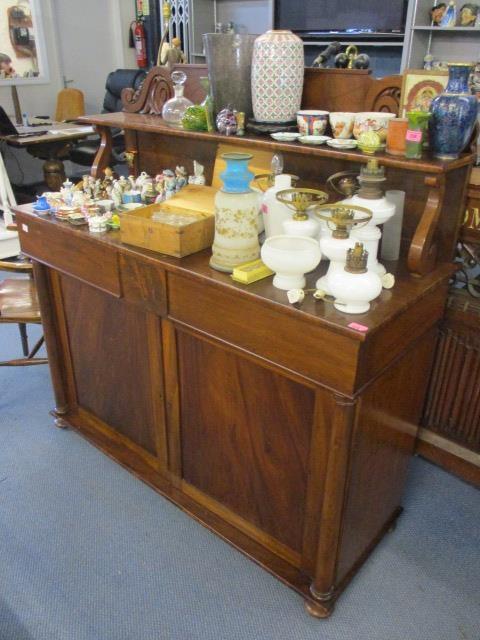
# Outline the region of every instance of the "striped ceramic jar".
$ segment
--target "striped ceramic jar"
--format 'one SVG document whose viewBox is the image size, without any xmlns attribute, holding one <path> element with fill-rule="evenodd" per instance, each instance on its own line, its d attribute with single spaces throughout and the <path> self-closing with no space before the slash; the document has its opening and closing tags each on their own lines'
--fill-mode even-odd
<svg viewBox="0 0 480 640">
<path fill-rule="evenodd" d="M 258 122 L 280 123 L 295 120 L 297 111 L 300 110 L 304 76 L 304 53 L 302 40 L 288 30 L 271 30 L 260 36 L 255 40 L 252 65 L 252 96 L 254 117 Z"/>
</svg>

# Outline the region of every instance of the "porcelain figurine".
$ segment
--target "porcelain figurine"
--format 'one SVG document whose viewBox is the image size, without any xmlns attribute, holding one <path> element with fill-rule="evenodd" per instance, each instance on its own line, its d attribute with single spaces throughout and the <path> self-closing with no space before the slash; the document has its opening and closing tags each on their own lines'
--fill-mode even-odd
<svg viewBox="0 0 480 640">
<path fill-rule="evenodd" d="M 443 15 L 440 24 L 441 28 L 450 28 L 456 26 L 456 6 L 454 0 L 450 0 L 444 14 Z"/>
<path fill-rule="evenodd" d="M 143 183 L 141 193 L 141 197 L 142 201 L 146 204 L 152 204 L 156 201 L 157 193 L 153 185 L 153 181 L 150 179 Z"/>
<path fill-rule="evenodd" d="M 249 187 L 254 174 L 248 169 L 248 164 L 253 156 L 248 153 L 239 153 L 234 152 L 221 154 L 226 163 L 226 169 L 220 176 L 223 182 L 223 186 L 215 196 L 215 234 L 210 263 L 211 267 L 220 271 L 231 273 L 236 266 L 258 259 L 259 251 L 257 219 L 258 215 L 258 195 Z"/>
<path fill-rule="evenodd" d="M 175 194 L 176 190 L 176 178 L 174 172 L 171 170 L 166 170 L 163 172 L 164 178 L 165 199 L 169 199 Z"/>
<path fill-rule="evenodd" d="M 364 248 L 362 243 L 356 243 L 354 247 L 347 250 L 345 266 L 343 270 L 332 275 L 329 281 L 331 293 L 335 299 L 334 305 L 337 310 L 349 314 L 367 313 L 370 307 L 370 302 L 379 296 L 382 290 L 382 283 L 379 275 L 367 269 L 368 252 Z"/>
<path fill-rule="evenodd" d="M 477 98 L 470 92 L 468 81 L 474 65 L 467 63 L 452 63 L 448 65 L 449 77 L 447 87 L 443 93 L 434 98 L 430 106 L 431 117 L 429 122 L 430 146 L 435 157 L 444 160 L 456 159 L 465 148 L 469 141 L 476 123 L 478 103 Z"/>
<path fill-rule="evenodd" d="M 255 41 L 252 62 L 252 96 L 254 117 L 258 122 L 279 123 L 288 122 L 294 120 L 301 104 L 304 76 L 304 47 L 301 39 L 288 30 L 271 30 L 260 36 Z"/>
<path fill-rule="evenodd" d="M 479 9 L 478 5 L 471 3 L 467 3 L 462 6 L 460 10 L 459 21 L 459 26 L 466 27 L 474 27 L 476 23 L 478 15 Z"/>
<path fill-rule="evenodd" d="M 294 289 L 303 289 L 306 284 L 305 274 L 316 268 L 321 261 L 321 253 L 318 241 L 312 238 L 301 236 L 280 235 L 267 238 L 261 249 L 261 258 L 265 265 L 275 272 L 273 284 L 276 288 L 287 291 Z"/>
<path fill-rule="evenodd" d="M 201 185 L 205 185 L 206 181 L 204 174 L 204 166 L 195 160 L 193 163 L 194 170 L 194 174 L 189 176 L 188 181 L 189 184 Z"/>
<path fill-rule="evenodd" d="M 122 204 L 122 200 L 123 192 L 120 185 L 117 181 L 115 181 L 112 187 L 111 195 L 111 199 L 114 201 L 115 205 L 116 209 L 117 208 Z"/>
<path fill-rule="evenodd" d="M 185 167 L 181 166 L 177 166 L 175 170 L 175 180 L 176 178 L 175 188 L 177 192 L 181 190 L 187 183 L 188 179 L 188 175 Z"/>
<path fill-rule="evenodd" d="M 446 3 L 442 2 L 432 7 L 430 11 L 430 15 L 433 26 L 440 26 L 444 15 L 446 11 L 447 7 Z"/>
<path fill-rule="evenodd" d="M 67 179 L 63 184 L 61 190 L 62 198 L 63 200 L 67 206 L 71 206 L 72 204 L 73 195 L 74 191 L 74 187 L 73 183 L 69 180 Z"/>
</svg>

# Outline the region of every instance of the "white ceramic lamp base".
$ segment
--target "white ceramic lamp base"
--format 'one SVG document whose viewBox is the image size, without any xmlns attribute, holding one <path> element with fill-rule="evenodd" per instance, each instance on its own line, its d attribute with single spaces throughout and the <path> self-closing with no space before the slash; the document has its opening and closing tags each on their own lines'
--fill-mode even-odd
<svg viewBox="0 0 480 640">
<path fill-rule="evenodd" d="M 367 312 L 370 308 L 370 302 L 356 303 L 343 303 L 340 301 L 334 301 L 334 307 L 341 312 L 352 314 L 359 314 Z"/>
<path fill-rule="evenodd" d="M 303 289 L 306 285 L 306 281 L 305 276 L 290 275 L 286 275 L 278 273 L 273 277 L 273 285 L 277 288 L 282 290 L 299 289 Z"/>
</svg>

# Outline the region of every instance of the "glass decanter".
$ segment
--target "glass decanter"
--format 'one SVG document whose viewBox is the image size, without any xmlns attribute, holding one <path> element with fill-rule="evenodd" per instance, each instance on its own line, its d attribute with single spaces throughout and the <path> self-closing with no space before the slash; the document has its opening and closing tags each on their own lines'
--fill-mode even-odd
<svg viewBox="0 0 480 640">
<path fill-rule="evenodd" d="M 175 71 L 171 73 L 171 78 L 174 84 L 174 97 L 165 102 L 162 109 L 162 116 L 165 122 L 170 126 L 180 128 L 182 127 L 182 120 L 187 108 L 194 105 L 191 101 L 184 97 L 184 87 L 187 77 L 185 73 L 181 71 Z"/>
</svg>

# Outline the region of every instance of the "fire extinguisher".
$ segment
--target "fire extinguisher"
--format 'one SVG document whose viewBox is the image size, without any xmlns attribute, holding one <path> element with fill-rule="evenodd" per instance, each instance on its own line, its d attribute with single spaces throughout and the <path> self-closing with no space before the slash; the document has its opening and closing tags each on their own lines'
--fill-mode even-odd
<svg viewBox="0 0 480 640">
<path fill-rule="evenodd" d="M 143 68 L 147 67 L 148 62 L 147 58 L 146 43 L 146 37 L 145 30 L 143 24 L 141 20 L 134 21 L 133 34 L 133 38 L 134 42 L 137 65 L 139 68 Z"/>
</svg>

